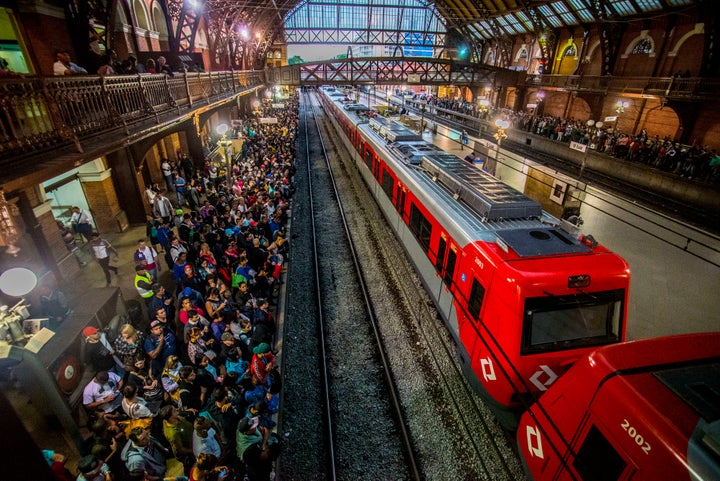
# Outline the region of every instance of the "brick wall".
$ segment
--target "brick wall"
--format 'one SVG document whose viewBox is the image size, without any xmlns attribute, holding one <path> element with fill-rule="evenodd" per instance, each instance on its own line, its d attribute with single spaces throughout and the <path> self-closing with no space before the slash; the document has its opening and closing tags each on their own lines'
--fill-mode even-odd
<svg viewBox="0 0 720 481">
<path fill-rule="evenodd" d="M 121 231 L 122 219 L 122 214 L 111 176 L 101 181 L 83 181 L 81 185 L 88 201 L 95 221 L 96 226 L 99 232 L 117 232 Z"/>
<path fill-rule="evenodd" d="M 53 76 L 53 65 L 56 60 L 54 50 L 58 48 L 69 49 L 73 61 L 77 61 L 77 55 L 71 52 L 74 52 L 71 40 L 67 32 L 67 24 L 63 19 L 37 14 L 19 13 L 18 18 L 23 25 L 28 34 L 25 39 L 34 55 L 35 66 L 39 75 L 48 76 Z"/>
</svg>

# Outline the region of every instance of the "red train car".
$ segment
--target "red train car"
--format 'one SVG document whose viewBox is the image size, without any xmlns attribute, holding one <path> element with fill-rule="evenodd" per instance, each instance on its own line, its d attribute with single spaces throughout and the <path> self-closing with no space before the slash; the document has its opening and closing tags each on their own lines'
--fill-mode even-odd
<svg viewBox="0 0 720 481">
<path fill-rule="evenodd" d="M 564 230 L 562 222 L 542 211 L 538 203 L 454 155 L 448 154 L 397 122 L 382 118 L 369 119 L 343 107 L 342 96 L 331 91 L 320 91 L 324 107 L 335 122 L 358 170 L 412 262 L 456 341 L 468 377 L 494 409 L 501 423 L 510 430 L 516 426 L 519 412 L 563 374 L 574 361 L 599 346 L 624 341 L 630 271 L 625 261 L 592 240 Z"/>
<path fill-rule="evenodd" d="M 720 480 L 720 332 L 640 340 L 601 348 L 578 362 L 522 416 L 517 434 L 519 450 L 530 478 L 534 480 L 561 480 L 705 481 Z"/>
</svg>

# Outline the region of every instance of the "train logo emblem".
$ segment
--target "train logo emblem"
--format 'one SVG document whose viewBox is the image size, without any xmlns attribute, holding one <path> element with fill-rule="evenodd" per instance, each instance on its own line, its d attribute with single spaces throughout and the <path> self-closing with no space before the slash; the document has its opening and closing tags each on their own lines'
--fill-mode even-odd
<svg viewBox="0 0 720 481">
<path fill-rule="evenodd" d="M 492 381 L 496 380 L 496 377 L 492 363 L 492 361 L 488 358 L 482 358 L 481 361 L 481 368 L 483 376 L 486 381 Z"/>
<path fill-rule="evenodd" d="M 540 434 L 538 429 L 534 426 L 529 426 L 529 424 L 526 428 L 527 443 L 528 451 L 531 456 L 539 458 L 544 460 L 544 455 L 542 447 L 542 442 Z"/>
<path fill-rule="evenodd" d="M 533 375 L 530 379 L 533 385 L 537 387 L 540 391 L 544 391 L 557 379 L 557 375 L 546 365 L 541 365 L 540 370 L 533 374 Z M 543 373 L 547 374 L 548 378 L 545 382 L 540 381 L 540 377 Z"/>
</svg>

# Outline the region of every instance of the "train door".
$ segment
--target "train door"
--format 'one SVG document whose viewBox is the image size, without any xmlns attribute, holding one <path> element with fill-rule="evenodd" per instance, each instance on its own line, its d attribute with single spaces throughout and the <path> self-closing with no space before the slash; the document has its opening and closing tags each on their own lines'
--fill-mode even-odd
<svg viewBox="0 0 720 481">
<path fill-rule="evenodd" d="M 438 306 L 452 325 L 453 330 L 458 331 L 457 320 L 452 313 L 453 305 L 453 282 L 458 254 L 458 249 L 446 232 L 441 232 L 437 249 L 435 263 L 436 272 L 441 281 L 438 286 L 438 291 L 435 296 L 438 300 Z"/>
<path fill-rule="evenodd" d="M 395 206 L 397 211 L 400 215 L 401 220 L 405 221 L 406 217 L 405 216 L 405 201 L 407 193 L 407 188 L 400 183 L 398 183 L 397 194 L 395 201 Z"/>
</svg>

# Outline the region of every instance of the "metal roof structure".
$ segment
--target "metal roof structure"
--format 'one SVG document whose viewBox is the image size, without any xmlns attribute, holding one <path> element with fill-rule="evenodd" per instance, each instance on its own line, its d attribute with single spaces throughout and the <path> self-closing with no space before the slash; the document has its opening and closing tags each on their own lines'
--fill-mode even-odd
<svg viewBox="0 0 720 481">
<path fill-rule="evenodd" d="M 272 43 L 311 43 L 362 44 L 406 46 L 410 43 L 430 46 L 467 47 L 470 60 L 479 60 L 480 46 L 488 40 L 531 32 L 539 37 L 545 32 L 573 26 L 615 22 L 664 14 L 700 4 L 703 0 L 335 0 L 168 0 L 168 14 L 178 20 L 177 38 L 182 50 L 184 45 L 191 48 L 200 15 L 206 17 L 210 36 L 219 40 L 218 45 L 237 45 L 247 52 L 247 45 L 259 61 Z"/>
</svg>

